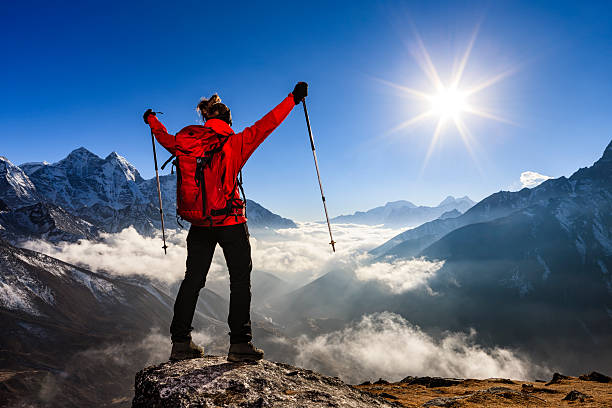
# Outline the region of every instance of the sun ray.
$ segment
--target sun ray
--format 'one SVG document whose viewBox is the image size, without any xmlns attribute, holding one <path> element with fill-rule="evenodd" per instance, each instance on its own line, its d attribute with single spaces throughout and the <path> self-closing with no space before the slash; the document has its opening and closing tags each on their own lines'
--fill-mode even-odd
<svg viewBox="0 0 612 408">
<path fill-rule="evenodd" d="M 481 27 L 482 19 L 474 28 L 465 49 L 458 60 L 456 53 L 452 68 L 452 73 L 448 81 L 443 82 L 423 41 L 415 26 L 411 24 L 414 35 L 414 43 L 409 48 L 418 65 L 433 87 L 432 93 L 408 87 L 378 78 L 374 78 L 379 82 L 396 89 L 409 96 L 419 98 L 429 104 L 429 109 L 407 120 L 392 128 L 386 135 L 397 132 L 432 117 L 438 118 L 435 128 L 422 164 L 420 175 L 422 175 L 429 162 L 436 147 L 439 143 L 441 135 L 445 130 L 448 123 L 452 122 L 480 173 L 484 175 L 477 154 L 479 150 L 478 142 L 469 129 L 465 121 L 465 114 L 475 115 L 487 119 L 515 126 L 520 126 L 512 121 L 473 104 L 472 96 L 498 83 L 516 72 L 519 66 L 507 70 L 485 80 L 469 88 L 461 85 Z"/>
<path fill-rule="evenodd" d="M 434 112 L 433 110 L 428 110 L 412 118 L 401 123 L 395 127 L 391 129 L 388 133 L 394 133 L 405 128 L 410 126 L 427 118 L 433 116 Z"/>
<path fill-rule="evenodd" d="M 470 56 L 474 44 L 479 31 L 480 25 L 480 21 L 475 27 L 467 47 L 465 52 L 459 64 L 457 71 L 454 75 L 454 78 L 452 82 L 451 87 L 457 88 L 461 80 L 466 66 Z"/>
<path fill-rule="evenodd" d="M 446 121 L 442 116 L 438 121 L 431 141 L 426 155 L 421 169 L 421 174 L 423 173 L 426 167 L 436 145 L 437 141 Z"/>
<path fill-rule="evenodd" d="M 420 97 L 421 98 L 426 99 L 430 97 L 427 93 L 400 85 L 380 78 L 374 77 L 371 78 L 386 85 L 402 91 L 414 96 Z"/>
<path fill-rule="evenodd" d="M 484 109 L 472 106 L 468 106 L 465 108 L 465 112 L 471 114 L 492 120 L 493 120 L 515 126 L 520 126 L 517 123 L 505 118 L 496 115 L 486 111 Z"/>
<path fill-rule="evenodd" d="M 415 56 L 418 63 L 421 69 L 428 77 L 438 91 L 444 88 L 444 86 L 432 60 L 416 28 L 413 25 L 413 30 L 416 40 L 420 54 Z"/>
<path fill-rule="evenodd" d="M 480 174 L 483 175 L 484 173 L 476 156 L 473 145 L 476 143 L 474 138 L 469 130 L 463 121 L 460 117 L 455 117 L 454 120 L 455 125 L 460 134 L 465 146 L 473 161 Z"/>
<path fill-rule="evenodd" d="M 482 82 L 471 88 L 466 91 L 466 95 L 469 96 L 481 91 L 493 85 L 498 82 L 515 73 L 518 68 L 511 68 L 497 75 Z"/>
</svg>

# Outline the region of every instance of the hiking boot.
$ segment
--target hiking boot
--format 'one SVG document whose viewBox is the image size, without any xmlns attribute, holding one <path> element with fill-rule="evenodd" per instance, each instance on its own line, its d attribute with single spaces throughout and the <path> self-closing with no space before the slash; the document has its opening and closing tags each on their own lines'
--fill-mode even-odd
<svg viewBox="0 0 612 408">
<path fill-rule="evenodd" d="M 202 347 L 198 346 L 191 341 L 187 342 L 174 342 L 172 346 L 171 354 L 169 360 L 172 361 L 176 361 L 188 359 L 199 358 L 204 356 L 204 350 Z"/>
<path fill-rule="evenodd" d="M 262 359 L 264 355 L 264 351 L 260 349 L 255 347 L 251 342 L 243 343 L 231 344 L 229 350 L 227 360 L 233 362 L 256 361 Z"/>
</svg>

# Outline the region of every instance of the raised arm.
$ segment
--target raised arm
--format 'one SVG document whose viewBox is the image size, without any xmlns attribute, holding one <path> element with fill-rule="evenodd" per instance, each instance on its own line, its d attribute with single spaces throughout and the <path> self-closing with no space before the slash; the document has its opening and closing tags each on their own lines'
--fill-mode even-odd
<svg viewBox="0 0 612 408">
<path fill-rule="evenodd" d="M 288 115 L 295 105 L 293 96 L 290 94 L 283 101 L 253 125 L 245 129 L 241 132 L 233 136 L 230 140 L 235 143 L 234 147 L 239 153 L 240 160 L 239 167 L 241 168 L 256 149 L 265 139 L 269 135 L 279 126 Z"/>
<path fill-rule="evenodd" d="M 151 128 L 151 130 L 158 142 L 167 150 L 173 155 L 176 153 L 175 140 L 175 136 L 168 133 L 165 127 L 157 118 L 154 112 L 145 113 L 144 117 L 145 123 L 148 123 Z"/>
<path fill-rule="evenodd" d="M 307 83 L 301 82 L 296 85 L 293 92 L 288 95 L 284 100 L 261 119 L 251 126 L 230 138 L 233 144 L 232 148 L 239 153 L 239 162 L 236 171 L 239 171 L 259 145 L 279 126 L 292 110 L 307 94 Z"/>
</svg>

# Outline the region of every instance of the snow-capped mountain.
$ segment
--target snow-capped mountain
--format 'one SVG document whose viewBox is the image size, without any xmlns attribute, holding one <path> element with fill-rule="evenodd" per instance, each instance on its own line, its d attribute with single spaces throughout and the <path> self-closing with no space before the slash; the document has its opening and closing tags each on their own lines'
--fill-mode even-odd
<svg viewBox="0 0 612 408">
<path fill-rule="evenodd" d="M 417 206 L 411 202 L 403 200 L 387 203 L 383 206 L 377 207 L 364 212 L 358 211 L 351 215 L 343 215 L 333 218 L 331 222 L 342 223 L 352 223 L 368 225 L 378 225 L 383 224 L 390 227 L 402 227 L 419 225 L 426 222 L 436 219 L 446 212 L 456 210 L 462 213 L 466 211 L 475 204 L 470 198 L 466 196 L 459 198 L 448 196 L 437 207 L 421 206 Z"/>
<path fill-rule="evenodd" d="M 9 208 L 20 208 L 18 207 L 34 204 L 40 200 L 35 187 L 26 174 L 21 168 L 12 164 L 7 158 L 0 156 L 0 197 L 4 203 Z"/>
<path fill-rule="evenodd" d="M 292 220 L 285 218 L 273 213 L 256 202 L 248 199 L 246 204 L 249 227 L 258 228 L 269 228 L 273 229 L 292 228 L 296 228 L 297 226 Z"/>
<path fill-rule="evenodd" d="M 149 235 L 162 226 L 159 219 L 156 179 L 143 179 L 136 168 L 114 151 L 104 159 L 81 147 L 73 151 L 65 158 L 56 163 L 39 162 L 26 163 L 19 167 L 4 158 L 0 158 L 0 200 L 4 203 L 0 210 L 0 236 L 12 241 L 34 237 L 52 240 L 77 240 L 81 238 L 91 239 L 97 231 L 116 232 L 133 225 L 141 234 Z M 294 223 L 271 212 L 250 200 L 247 209 L 250 228 L 282 228 L 295 227 Z M 166 226 L 170 228 L 179 228 L 175 217 L 176 195 L 176 175 L 169 174 L 160 176 Z M 189 223 L 182 223 L 187 228 Z"/>
<path fill-rule="evenodd" d="M 576 198 L 590 196 L 597 200 L 598 194 L 605 194 L 609 191 L 612 178 L 612 167 L 610 163 L 612 159 L 612 142 L 605 150 L 603 156 L 592 167 L 580 169 L 569 178 L 563 177 L 548 180 L 533 188 L 524 188 L 517 192 L 501 191 L 491 195 L 479 202 L 459 217 L 444 219 L 437 219 L 397 235 L 382 245 L 370 252 L 375 255 L 388 255 L 406 257 L 415 256 L 421 251 L 455 229 L 471 224 L 488 221 L 507 216 L 515 212 L 533 206 L 548 206 L 551 201 L 556 199 L 569 200 Z M 566 211 L 564 207 L 559 209 L 559 220 L 562 220 Z"/>
<path fill-rule="evenodd" d="M 122 405 L 110 403 L 112 399 L 130 401 L 132 392 L 133 372 L 145 365 L 167 359 L 170 343 L 167 333 L 172 314 L 173 299 L 148 281 L 115 277 L 90 271 L 33 251 L 17 248 L 0 239 L 0 333 L 0 358 L 5 375 L 0 392 L 0 406 L 83 406 Z M 227 302 L 204 292 L 200 299 L 208 308 L 198 307 L 193 324 L 209 333 L 223 336 L 227 331 L 224 314 L 218 319 L 207 312 L 214 309 L 227 310 Z"/>
<path fill-rule="evenodd" d="M 26 239 L 42 239 L 53 242 L 62 241 L 77 241 L 81 239 L 96 239 L 99 229 L 92 224 L 67 212 L 62 208 L 50 203 L 41 202 L 22 207 L 9 211 L 3 211 L 0 207 L 0 237 L 9 241 L 14 242 Z"/>
<path fill-rule="evenodd" d="M 410 279 L 411 258 L 416 255 L 417 261 L 444 261 L 443 265 L 423 286 L 399 294 L 391 293 L 376 281 L 359 279 L 353 271 L 335 270 L 276 301 L 275 308 L 283 313 L 275 318 L 291 330 L 303 331 L 299 321 L 307 321 L 318 330 L 333 321 L 351 321 L 365 314 L 382 311 L 391 311 L 399 314 L 429 333 L 473 330 L 476 343 L 490 346 L 497 345 L 520 351 L 536 364 L 567 373 L 578 373 L 587 366 L 606 371 L 612 364 L 612 253 L 612 142 L 601 158 L 589 168 L 580 169 L 571 176 L 547 181 L 539 186 L 514 193 L 502 192 L 489 196 L 460 217 L 435 220 L 415 229 L 418 233 L 409 244 L 387 252 L 391 257 L 376 258 L 372 267 L 389 261 L 407 271 L 405 279 Z M 452 230 L 437 238 L 441 226 Z"/>
<path fill-rule="evenodd" d="M 169 331 L 176 289 L 141 278 L 126 278 L 91 271 L 30 250 L 15 247 L 0 238 L 0 358 L 3 376 L 0 389 L 0 406 L 31 407 L 100 406 L 129 406 L 133 393 L 133 374 L 143 366 L 167 361 L 171 346 Z M 228 351 L 227 323 L 228 300 L 204 287 L 199 296 L 193 323 L 196 342 L 204 340 L 207 353 L 221 354 Z M 285 338 L 279 328 L 254 311 L 252 315 L 254 335 L 272 359 L 290 361 L 297 353 L 293 345 L 298 341 Z"/>
</svg>

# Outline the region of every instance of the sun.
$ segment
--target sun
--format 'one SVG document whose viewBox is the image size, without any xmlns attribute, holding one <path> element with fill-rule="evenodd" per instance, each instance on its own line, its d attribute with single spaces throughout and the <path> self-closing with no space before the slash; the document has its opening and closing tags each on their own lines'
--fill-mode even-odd
<svg viewBox="0 0 612 408">
<path fill-rule="evenodd" d="M 435 66 L 416 29 L 414 31 L 417 48 L 415 55 L 416 61 L 435 91 L 430 93 L 376 78 L 380 82 L 398 89 L 405 94 L 419 99 L 425 102 L 426 108 L 423 112 L 401 123 L 392 129 L 391 132 L 396 132 L 428 119 L 434 119 L 436 123 L 422 169 L 424 169 L 447 123 L 452 123 L 460 135 L 468 151 L 478 166 L 473 147 L 476 141 L 465 123 L 465 116 L 473 115 L 488 119 L 515 125 L 515 123 L 492 113 L 484 107 L 476 105 L 473 100 L 474 95 L 492 86 L 515 72 L 515 67 L 481 81 L 475 85 L 467 87 L 462 84 L 463 75 L 477 36 L 479 25 L 477 25 L 474 30 L 466 49 L 461 58 L 455 62 L 453 73 L 447 82 L 442 80 Z"/>
<path fill-rule="evenodd" d="M 469 106 L 467 100 L 467 95 L 456 88 L 443 88 L 436 94 L 430 96 L 429 100 L 431 104 L 431 111 L 437 116 L 443 119 L 455 119 L 459 118 L 460 114 L 468 110 Z"/>
</svg>

